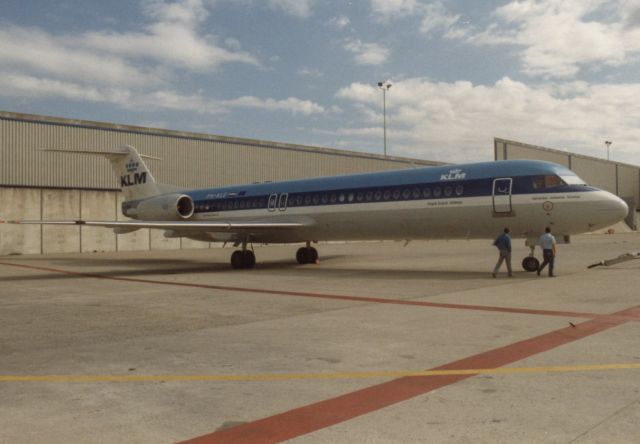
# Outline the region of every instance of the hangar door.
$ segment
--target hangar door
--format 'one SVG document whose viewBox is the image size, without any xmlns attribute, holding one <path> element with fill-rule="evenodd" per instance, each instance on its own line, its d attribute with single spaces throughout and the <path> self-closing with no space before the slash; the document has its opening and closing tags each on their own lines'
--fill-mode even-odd
<svg viewBox="0 0 640 444">
<path fill-rule="evenodd" d="M 493 185 L 493 210 L 496 215 L 506 215 L 512 212 L 512 206 L 511 195 L 513 179 L 511 178 L 499 178 L 494 180 Z"/>
</svg>

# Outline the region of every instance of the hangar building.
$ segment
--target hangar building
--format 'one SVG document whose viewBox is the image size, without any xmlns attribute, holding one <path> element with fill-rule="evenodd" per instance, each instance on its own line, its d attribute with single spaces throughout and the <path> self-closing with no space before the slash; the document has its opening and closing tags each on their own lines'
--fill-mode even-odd
<svg viewBox="0 0 640 444">
<path fill-rule="evenodd" d="M 13 113 L 0 111 L 0 219 L 71 220 L 122 220 L 120 187 L 107 159 L 92 156 L 59 154 L 41 150 L 50 148 L 76 150 L 107 150 L 123 144 L 133 145 L 142 153 L 163 159 L 162 161 L 148 160 L 149 166 L 158 182 L 186 188 L 214 187 L 237 184 L 437 165 L 443 164 L 438 162 L 273 142 L 106 123 Z M 209 248 L 212 244 L 184 239 L 166 239 L 160 230 L 142 230 L 117 236 L 110 230 L 97 227 L 17 225 L 0 224 L 0 255 L 164 249 Z M 625 199 L 636 210 L 640 201 L 640 167 L 594 158 L 502 139 L 494 139 L 495 160 L 528 158 L 553 161 L 569 167 L 591 184 L 614 193 Z M 636 226 L 636 211 L 630 211 L 629 226 Z"/>
<path fill-rule="evenodd" d="M 69 155 L 42 151 L 42 149 L 107 150 L 125 144 L 133 145 L 143 154 L 158 157 L 163 161 L 148 160 L 148 165 L 158 182 L 183 187 L 187 189 L 374 171 L 398 169 L 442 164 L 436 162 L 340 150 L 186 132 L 5 112 L 0 112 L 0 219 L 71 220 L 122 220 L 120 187 L 107 159 L 83 155 Z M 204 242 L 165 238 L 162 231 L 145 229 L 118 236 L 110 230 L 97 227 L 17 225 L 0 224 L 0 255 L 194 248 L 206 248 L 211 246 Z"/>
</svg>

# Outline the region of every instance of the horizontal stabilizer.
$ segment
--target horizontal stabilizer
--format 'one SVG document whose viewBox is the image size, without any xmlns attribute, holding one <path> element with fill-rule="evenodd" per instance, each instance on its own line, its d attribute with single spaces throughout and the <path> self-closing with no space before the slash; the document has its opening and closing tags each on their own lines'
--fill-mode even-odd
<svg viewBox="0 0 640 444">
<path fill-rule="evenodd" d="M 39 151 L 50 152 L 55 152 L 73 154 L 82 154 L 106 156 L 125 156 L 129 154 L 129 151 L 108 151 L 86 150 L 81 150 L 59 149 L 44 149 L 44 148 Z M 137 154 L 142 158 L 156 160 L 162 160 L 161 158 L 142 154 Z"/>
</svg>

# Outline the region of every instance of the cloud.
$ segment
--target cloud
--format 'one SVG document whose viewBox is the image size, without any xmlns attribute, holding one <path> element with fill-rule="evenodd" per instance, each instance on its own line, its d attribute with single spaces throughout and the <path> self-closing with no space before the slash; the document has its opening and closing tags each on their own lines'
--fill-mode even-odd
<svg viewBox="0 0 640 444">
<path fill-rule="evenodd" d="M 347 16 L 343 15 L 339 15 L 328 20 L 327 24 L 334 27 L 339 29 L 343 29 L 349 26 L 350 26 L 351 22 L 349 18 Z"/>
<path fill-rule="evenodd" d="M 160 80 L 162 74 L 149 68 L 136 67 L 125 59 L 109 54 L 99 54 L 89 49 L 75 47 L 67 42 L 67 38 L 53 36 L 38 29 L 9 26 L 4 30 L 0 30 L 0 72 L 23 72 L 48 77 L 59 80 L 89 81 L 98 84 L 140 86 L 150 84 L 157 84 Z"/>
<path fill-rule="evenodd" d="M 380 65 L 385 63 L 390 54 L 390 50 L 376 43 L 363 43 L 362 41 L 355 39 L 357 40 L 348 40 L 344 45 L 344 49 L 354 54 L 354 58 L 357 64 L 366 65 Z"/>
<path fill-rule="evenodd" d="M 148 60 L 181 69 L 211 70 L 225 63 L 244 63 L 259 66 L 259 61 L 253 56 L 240 50 L 237 40 L 228 38 L 226 42 L 229 50 L 218 45 L 214 35 L 201 35 L 200 30 L 209 13 L 202 0 L 183 0 L 173 3 L 167 3 L 162 0 L 148 0 L 145 4 L 144 10 L 152 22 L 145 27 L 143 32 L 119 32 L 107 31 L 89 32 L 74 38 L 65 39 L 72 45 L 117 55 L 120 57 L 139 60 Z"/>
<path fill-rule="evenodd" d="M 459 20 L 459 15 L 451 14 L 443 4 L 439 1 L 426 2 L 417 0 L 371 0 L 371 6 L 373 13 L 375 19 L 379 22 L 385 23 L 390 21 L 408 17 L 421 17 L 420 33 L 429 35 L 437 31 L 442 31 L 445 33 L 453 32 L 460 35 L 461 30 L 456 30 L 455 26 Z"/>
<path fill-rule="evenodd" d="M 279 9 L 290 15 L 300 18 L 306 18 L 310 17 L 313 3 L 314 0 L 267 0 L 270 7 L 275 9 Z"/>
<path fill-rule="evenodd" d="M 60 98 L 75 101 L 109 103 L 122 109 L 187 111 L 210 114 L 228 113 L 233 109 L 240 108 L 288 112 L 295 115 L 299 114 L 308 115 L 325 113 L 324 107 L 312 101 L 291 97 L 280 100 L 270 98 L 264 99 L 252 96 L 245 96 L 230 100 L 211 100 L 200 93 L 192 94 L 184 94 L 171 89 L 157 89 L 149 91 L 140 91 L 123 88 L 104 86 L 89 86 L 76 82 L 55 80 L 20 74 L 5 74 L 0 77 L 0 96 L 38 99 L 47 98 Z"/>
<path fill-rule="evenodd" d="M 379 21 L 386 21 L 397 18 L 408 16 L 420 11 L 422 4 L 416 0 L 371 0 L 371 7 L 374 14 Z"/>
<path fill-rule="evenodd" d="M 40 29 L 8 25 L 0 29 L 0 96 L 34 99 L 59 98 L 79 102 L 89 102 L 115 105 L 120 109 L 189 111 L 213 114 L 224 113 L 236 108 L 260 109 L 306 115 L 325 112 L 323 107 L 311 101 L 295 98 L 279 100 L 270 98 L 243 97 L 233 100 L 221 101 L 205 97 L 202 92 L 184 93 L 171 85 L 184 73 L 209 72 L 224 64 L 239 63 L 260 66 L 259 61 L 249 53 L 242 51 L 240 41 L 230 37 L 224 40 L 224 47 L 217 44 L 217 37 L 201 32 L 209 12 L 203 0 L 182 0 L 171 2 L 160 0 L 144 0 L 142 6 L 149 23 L 137 32 L 94 31 L 77 34 L 55 35 Z"/>
<path fill-rule="evenodd" d="M 239 98 L 222 102 L 226 107 L 239 107 L 265 110 L 272 111 L 287 111 L 296 114 L 310 115 L 325 112 L 323 107 L 311 101 L 291 97 L 283 100 L 267 99 L 263 99 L 252 96 L 245 96 Z"/>
<path fill-rule="evenodd" d="M 317 69 L 303 67 L 296 72 L 298 75 L 315 78 L 319 78 L 324 76 L 323 72 Z"/>
<path fill-rule="evenodd" d="M 589 155 L 601 155 L 603 138 L 615 139 L 620 158 L 635 151 L 640 142 L 640 129 L 637 124 L 640 118 L 640 104 L 636 99 L 640 93 L 640 83 L 618 85 L 610 84 L 588 84 L 584 82 L 568 82 L 539 86 L 531 86 L 505 77 L 491 85 L 476 85 L 469 81 L 435 82 L 420 77 L 395 82 L 387 97 L 387 134 L 391 154 L 445 161 L 486 160 L 491 158 L 493 137 L 502 137 L 547 146 L 566 148 Z M 354 120 L 339 130 L 345 134 L 370 134 L 369 143 L 376 148 L 382 139 L 382 114 L 380 92 L 374 85 L 354 83 L 339 90 L 335 97 L 346 101 L 353 111 L 345 110 Z"/>
<path fill-rule="evenodd" d="M 581 71 L 590 66 L 620 66 L 630 62 L 640 50 L 639 5 L 635 2 L 620 0 L 519 0 L 511 2 L 496 9 L 493 15 L 499 20 L 490 25 L 484 31 L 464 36 L 468 42 L 477 45 L 514 45 L 524 48 L 520 54 L 523 71 L 530 75 L 551 78 L 566 78 L 575 77 Z"/>
<path fill-rule="evenodd" d="M 70 82 L 83 83 L 87 89 L 106 87 L 150 88 L 166 82 L 179 70 L 204 71 L 212 70 L 225 63 L 242 63 L 259 66 L 259 61 L 255 57 L 238 49 L 238 45 L 228 45 L 232 50 L 217 46 L 214 36 L 200 36 L 199 29 L 208 13 L 201 0 L 184 0 L 169 4 L 158 0 L 144 2 L 144 10 L 151 22 L 139 32 L 96 31 L 79 34 L 54 35 L 40 29 L 8 25 L 0 31 L 0 75 L 19 74 L 66 84 Z"/>
</svg>

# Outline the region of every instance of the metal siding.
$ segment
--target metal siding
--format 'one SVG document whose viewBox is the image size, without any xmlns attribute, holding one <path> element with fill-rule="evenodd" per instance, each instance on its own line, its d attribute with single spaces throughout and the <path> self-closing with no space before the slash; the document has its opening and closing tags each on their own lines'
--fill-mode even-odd
<svg viewBox="0 0 640 444">
<path fill-rule="evenodd" d="M 43 116 L 24 115 L 0 112 L 0 186 L 18 186 L 93 189 L 117 189 L 119 185 L 108 161 L 99 157 L 42 152 L 40 148 L 106 150 L 126 143 L 135 146 L 141 153 L 162 158 L 162 161 L 146 160 L 157 181 L 186 188 L 204 187 L 341 174 L 407 168 L 413 164 L 432 165 L 438 163 L 400 158 L 385 158 L 376 155 L 245 139 L 236 139 L 203 134 L 185 133 L 91 122 L 79 122 Z"/>
<path fill-rule="evenodd" d="M 507 143 L 507 154 L 506 158 L 510 160 L 525 159 L 532 159 L 548 161 L 560 164 L 568 167 L 569 161 L 568 162 L 569 153 L 563 153 L 546 149 L 542 149 L 530 146 L 520 145 L 512 143 Z"/>
<path fill-rule="evenodd" d="M 622 197 L 634 197 L 637 205 L 640 204 L 640 178 L 639 173 L 640 169 L 625 165 L 618 165 L 618 181 L 619 195 Z"/>
<path fill-rule="evenodd" d="M 573 171 L 589 184 L 610 192 L 616 194 L 616 165 L 605 161 L 595 159 L 591 159 L 574 156 L 572 159 L 572 166 Z"/>
</svg>

